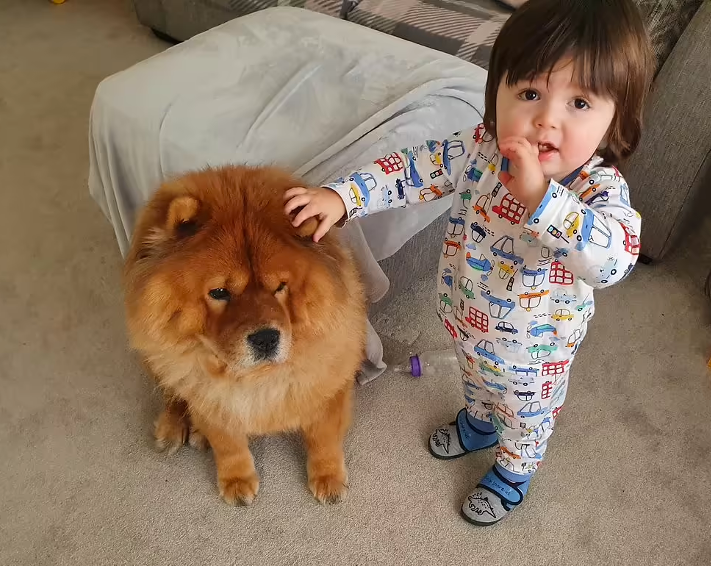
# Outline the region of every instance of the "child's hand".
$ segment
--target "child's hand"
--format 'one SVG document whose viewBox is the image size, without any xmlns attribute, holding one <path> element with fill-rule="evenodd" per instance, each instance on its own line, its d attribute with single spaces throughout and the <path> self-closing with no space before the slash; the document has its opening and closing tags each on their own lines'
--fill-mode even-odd
<svg viewBox="0 0 712 566">
<path fill-rule="evenodd" d="M 325 187 L 311 188 L 295 187 L 285 192 L 285 212 L 288 216 L 297 209 L 301 208 L 292 221 L 293 226 L 297 227 L 310 218 L 315 217 L 319 218 L 319 224 L 313 236 L 313 240 L 317 242 L 329 231 L 331 227 L 341 220 L 346 213 L 346 208 L 340 196 L 334 191 Z"/>
<path fill-rule="evenodd" d="M 509 159 L 510 163 L 508 172 L 500 171 L 498 178 L 518 201 L 525 205 L 531 214 L 536 210 L 548 188 L 548 183 L 543 174 L 540 162 L 538 158 L 539 154 L 537 147 L 530 144 L 525 138 L 517 137 L 509 137 L 499 142 L 499 149 L 503 156 Z"/>
</svg>

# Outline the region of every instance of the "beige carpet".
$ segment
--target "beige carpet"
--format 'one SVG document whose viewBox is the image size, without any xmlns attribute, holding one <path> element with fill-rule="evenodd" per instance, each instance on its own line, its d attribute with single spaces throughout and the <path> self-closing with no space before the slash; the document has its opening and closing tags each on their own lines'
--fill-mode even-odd
<svg viewBox="0 0 712 566">
<path fill-rule="evenodd" d="M 429 457 L 424 442 L 432 427 L 451 417 L 461 404 L 457 375 L 419 381 L 389 374 L 358 391 L 356 422 L 347 443 L 352 488 L 347 502 L 337 507 L 319 507 L 305 488 L 304 453 L 295 438 L 256 441 L 253 451 L 264 483 L 253 508 L 230 508 L 217 497 L 211 456 L 184 449 L 171 459 L 152 452 L 150 429 L 159 402 L 125 344 L 119 283 L 120 260 L 111 229 L 87 192 L 87 116 L 98 81 L 166 47 L 136 22 L 127 0 L 70 0 L 58 7 L 45 0 L 0 1 L 0 338 L 0 565 L 213 564 L 307 565 L 433 564 L 506 565 L 709 565 L 710 442 L 709 304 L 701 289 L 709 267 L 709 224 L 707 219 L 667 262 L 653 267 L 640 266 L 624 284 L 598 294 L 597 316 L 575 366 L 569 397 L 542 470 L 536 477 L 525 505 L 500 525 L 484 530 L 469 526 L 457 516 L 461 501 L 490 464 L 490 452 L 444 464 Z M 447 342 L 430 307 L 431 282 L 417 282 L 411 291 L 387 307 L 375 320 L 392 359 L 403 357 L 410 348 L 436 348 Z"/>
</svg>

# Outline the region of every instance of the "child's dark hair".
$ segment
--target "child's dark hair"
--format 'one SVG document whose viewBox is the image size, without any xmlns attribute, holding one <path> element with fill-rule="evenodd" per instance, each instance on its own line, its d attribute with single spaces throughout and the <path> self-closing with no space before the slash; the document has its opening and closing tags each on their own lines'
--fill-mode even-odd
<svg viewBox="0 0 712 566">
<path fill-rule="evenodd" d="M 530 80 L 542 73 L 550 73 L 561 60 L 571 57 L 575 64 L 574 77 L 581 87 L 598 95 L 609 96 L 615 102 L 616 111 L 606 139 L 606 147 L 599 153 L 607 163 L 616 164 L 633 153 L 640 141 L 644 103 L 649 90 L 655 64 L 647 33 L 637 8 L 631 0 L 529 0 L 508 19 L 495 42 L 491 56 L 486 88 L 484 124 L 491 135 L 496 136 L 496 100 L 498 86 L 504 77 L 508 86 L 523 80 Z"/>
</svg>

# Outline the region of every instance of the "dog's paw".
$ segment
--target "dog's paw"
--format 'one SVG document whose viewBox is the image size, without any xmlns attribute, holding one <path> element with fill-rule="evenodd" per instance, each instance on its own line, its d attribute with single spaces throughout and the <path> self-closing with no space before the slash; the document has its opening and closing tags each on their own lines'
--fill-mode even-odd
<svg viewBox="0 0 712 566">
<path fill-rule="evenodd" d="M 160 452 L 166 451 L 170 455 L 175 454 L 188 439 L 189 435 L 189 426 L 188 419 L 167 412 L 163 412 L 156 421 L 154 430 L 155 446 L 156 450 Z"/>
<path fill-rule="evenodd" d="M 232 478 L 228 480 L 219 480 L 219 484 L 220 494 L 226 503 L 233 505 L 251 505 L 258 492 L 259 486 L 259 477 L 255 474 L 244 478 Z"/>
<path fill-rule="evenodd" d="M 326 503 L 331 504 L 340 502 L 346 497 L 348 490 L 348 486 L 346 477 L 342 475 L 331 475 L 327 474 L 314 477 L 310 477 L 308 482 L 309 488 L 316 499 L 322 504 Z"/>
<path fill-rule="evenodd" d="M 188 442 L 190 446 L 200 451 L 203 451 L 209 448 L 209 443 L 205 436 L 201 432 L 192 426 L 190 429 Z"/>
</svg>

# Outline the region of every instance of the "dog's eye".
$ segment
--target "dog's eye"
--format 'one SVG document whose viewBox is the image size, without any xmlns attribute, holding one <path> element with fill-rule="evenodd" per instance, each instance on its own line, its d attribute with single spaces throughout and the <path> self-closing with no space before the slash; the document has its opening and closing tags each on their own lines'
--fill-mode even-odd
<svg viewBox="0 0 712 566">
<path fill-rule="evenodd" d="M 275 295 L 276 294 L 286 289 L 287 285 L 287 283 L 285 282 L 281 282 L 275 291 Z"/>
<path fill-rule="evenodd" d="M 209 296 L 213 299 L 219 301 L 229 301 L 231 297 L 230 293 L 227 289 L 223 288 L 217 288 L 209 291 Z"/>
</svg>

